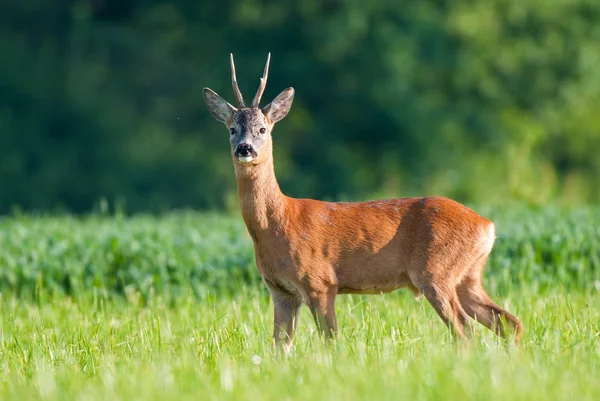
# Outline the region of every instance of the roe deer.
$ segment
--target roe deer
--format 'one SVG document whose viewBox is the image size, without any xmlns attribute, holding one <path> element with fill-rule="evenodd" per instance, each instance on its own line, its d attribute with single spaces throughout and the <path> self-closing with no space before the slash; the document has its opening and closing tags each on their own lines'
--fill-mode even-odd
<svg viewBox="0 0 600 401">
<path fill-rule="evenodd" d="M 285 352 L 290 349 L 300 307 L 304 302 L 308 305 L 320 332 L 330 338 L 336 336 L 337 324 L 334 305 L 337 294 L 368 294 L 389 292 L 407 286 L 417 297 L 422 293 L 457 338 L 466 338 L 465 327 L 469 316 L 504 338 L 514 333 L 517 345 L 522 334 L 522 324 L 517 318 L 494 303 L 482 287 L 482 272 L 495 240 L 494 224 L 463 205 L 444 197 L 427 197 L 359 202 L 341 202 L 335 203 L 287 197 L 281 191 L 274 173 L 271 132 L 275 124 L 286 116 L 292 105 L 294 88 L 286 89 L 264 108 L 258 107 L 266 85 L 270 58 L 269 54 L 259 88 L 250 108 L 246 106 L 237 84 L 233 55 L 230 55 L 233 88 L 239 108 L 234 107 L 209 88 L 204 88 L 204 97 L 211 114 L 228 128 L 242 216 L 254 244 L 257 268 L 270 292 L 274 306 L 274 343 L 283 345 Z M 511 333 L 506 331 L 503 320 L 511 326 Z"/>
</svg>

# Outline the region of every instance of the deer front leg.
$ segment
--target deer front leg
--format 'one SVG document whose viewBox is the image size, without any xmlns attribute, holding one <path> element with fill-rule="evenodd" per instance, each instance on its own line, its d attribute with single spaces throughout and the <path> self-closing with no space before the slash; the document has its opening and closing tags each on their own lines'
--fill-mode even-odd
<svg viewBox="0 0 600 401">
<path fill-rule="evenodd" d="M 277 348 L 283 348 L 284 353 L 288 354 L 292 345 L 294 332 L 297 325 L 299 313 L 299 309 L 302 303 L 300 298 L 291 294 L 285 293 L 279 290 L 271 288 L 271 295 L 274 305 L 274 319 L 273 342 Z"/>
<path fill-rule="evenodd" d="M 320 334 L 324 335 L 327 340 L 337 337 L 337 322 L 335 310 L 335 298 L 337 294 L 337 290 L 332 288 L 327 291 L 315 291 L 310 293 L 308 297 L 308 304 Z"/>
</svg>

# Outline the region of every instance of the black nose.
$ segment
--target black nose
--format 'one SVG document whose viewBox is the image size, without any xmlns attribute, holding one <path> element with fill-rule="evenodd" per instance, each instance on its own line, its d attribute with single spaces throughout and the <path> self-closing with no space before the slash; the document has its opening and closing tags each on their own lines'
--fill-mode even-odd
<svg viewBox="0 0 600 401">
<path fill-rule="evenodd" d="M 238 145 L 237 149 L 237 153 L 241 156 L 250 156 L 252 152 L 252 148 L 251 145 L 245 143 L 243 144 Z"/>
</svg>

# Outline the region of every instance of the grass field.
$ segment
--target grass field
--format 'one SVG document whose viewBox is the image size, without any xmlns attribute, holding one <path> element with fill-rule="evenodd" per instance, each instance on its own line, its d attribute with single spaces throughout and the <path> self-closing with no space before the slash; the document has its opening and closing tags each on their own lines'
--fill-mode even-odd
<svg viewBox="0 0 600 401">
<path fill-rule="evenodd" d="M 425 301 L 415 301 L 407 290 L 380 296 L 340 296 L 337 305 L 340 339 L 329 348 L 321 343 L 307 309 L 303 309 L 292 356 L 275 356 L 271 347 L 272 307 L 253 265 L 253 248 L 239 217 L 179 212 L 159 217 L 92 216 L 78 219 L 71 217 L 17 216 L 0 220 L 0 400 L 201 400 L 208 399 L 343 400 L 365 399 L 598 400 L 600 391 L 600 208 L 535 210 L 521 207 L 503 210 L 475 208 L 497 222 L 498 240 L 485 273 L 485 284 L 493 299 L 523 320 L 525 332 L 520 348 L 501 343 L 482 326 L 476 327 L 471 348 L 453 343 L 444 325 Z"/>
</svg>

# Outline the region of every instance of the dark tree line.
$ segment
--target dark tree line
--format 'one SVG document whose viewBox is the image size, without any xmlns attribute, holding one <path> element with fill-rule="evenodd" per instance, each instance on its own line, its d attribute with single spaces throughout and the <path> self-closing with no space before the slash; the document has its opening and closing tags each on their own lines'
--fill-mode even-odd
<svg viewBox="0 0 600 401">
<path fill-rule="evenodd" d="M 253 97 L 267 52 L 273 52 L 269 81 L 264 98 L 267 102 L 288 85 L 297 88 L 293 111 L 274 130 L 276 168 L 283 190 L 291 195 L 335 199 L 361 199 L 422 194 L 444 194 L 462 201 L 495 202 L 517 199 L 533 203 L 559 201 L 572 203 L 599 201 L 600 145 L 600 2 L 589 0 L 542 1 L 538 0 L 411 1 L 375 0 L 232 1 L 60 0 L 49 2 L 25 0 L 0 2 L 0 212 L 9 212 L 15 205 L 25 209 L 87 211 L 101 198 L 123 202 L 129 211 L 156 211 L 174 207 L 219 208 L 231 206 L 236 198 L 226 130 L 211 118 L 202 101 L 202 87 L 209 86 L 232 101 L 228 60 L 229 51 L 235 53 L 240 86 L 246 97 Z"/>
</svg>

